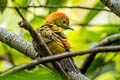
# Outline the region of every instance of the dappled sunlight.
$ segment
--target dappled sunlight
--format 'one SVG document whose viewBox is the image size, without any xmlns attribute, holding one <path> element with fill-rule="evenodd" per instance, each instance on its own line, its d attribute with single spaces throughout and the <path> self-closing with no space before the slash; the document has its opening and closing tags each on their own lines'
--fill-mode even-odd
<svg viewBox="0 0 120 80">
<path fill-rule="evenodd" d="M 1 73 L 15 67 L 16 65 L 20 65 L 28 63 L 35 59 L 28 54 L 32 52 L 31 49 L 35 53 L 34 56 L 36 58 L 40 57 L 41 58 L 46 56 L 46 54 L 42 55 L 41 54 L 45 53 L 44 48 L 39 45 L 40 48 L 36 47 L 34 43 L 35 37 L 33 38 L 32 32 L 29 31 L 31 28 L 26 27 L 24 23 L 23 26 L 17 24 L 22 20 L 21 18 L 13 6 L 17 6 L 20 11 L 25 18 L 29 23 L 29 24 L 37 31 L 33 33 L 40 34 L 42 33 L 42 37 L 45 38 L 44 40 L 49 48 L 54 48 L 50 51 L 57 52 L 54 50 L 58 50 L 60 52 L 58 53 L 67 51 L 66 52 L 70 50 L 71 52 L 80 51 L 84 50 L 91 49 L 94 47 L 103 40 L 107 38 L 106 37 L 110 36 L 114 34 L 120 33 L 120 18 L 110 11 L 110 9 L 99 0 L 0 0 L 0 28 L 3 28 L 8 30 L 13 33 L 9 33 L 3 38 L 0 37 L 1 42 L 0 43 L 0 73 Z M 89 64 L 89 61 L 94 60 L 88 65 L 86 64 L 89 68 L 83 67 L 87 69 L 86 70 L 85 72 L 81 72 L 83 73 L 89 78 L 95 80 L 119 80 L 120 78 L 120 60 L 120 56 L 119 52 L 103 52 L 99 51 L 100 53 L 88 60 L 88 64 Z M 66 80 L 65 75 L 64 73 L 59 70 L 55 70 L 56 68 L 53 69 L 53 65 L 48 65 L 43 66 L 44 62 L 43 64 L 35 66 L 30 67 L 24 70 L 20 70 L 20 71 L 13 74 L 8 75 L 7 74 L 8 78 L 4 76 L 0 78 L 0 80 L 34 80 L 34 79 L 39 80 Z M 56 19 L 50 22 L 46 21 L 46 17 L 53 12 L 62 12 L 69 16 L 70 20 L 64 16 L 65 18 L 64 20 L 63 15 L 60 19 L 63 19 L 63 20 L 58 20 L 60 22 L 57 22 L 58 17 L 62 14 L 58 14 Z M 74 56 L 73 58 L 76 65 L 81 69 L 87 59 L 89 55 L 90 54 L 85 54 L 87 55 Z M 118 39 L 114 41 L 114 39 L 107 41 L 111 41 L 112 43 L 105 44 L 105 46 L 115 45 L 119 46 L 120 45 L 119 38 L 116 38 Z M 19 38 L 18 36 L 15 42 L 11 42 L 9 41 L 14 41 L 16 39 L 11 39 L 16 35 L 11 35 L 14 34 L 14 33 L 21 37 Z M 22 46 L 18 47 L 20 45 L 18 40 L 17 39 L 22 39 L 20 38 L 25 39 L 21 42 Z M 58 45 L 52 44 L 48 45 L 51 41 L 56 41 Z M 71 30 L 67 29 L 68 25 L 72 26 L 74 30 Z M 44 26 L 46 31 L 41 32 L 44 28 Z M 37 29 L 40 28 L 39 32 L 35 29 Z M 35 42 L 39 41 L 39 39 L 38 38 Z M 111 6 L 112 8 L 113 6 L 114 2 Z M 52 35 L 57 35 L 58 37 L 54 36 Z M 25 42 L 24 44 L 24 40 L 28 40 Z M 39 53 L 40 50 L 44 50 L 40 52 Z M 53 30 L 51 27 L 52 24 Z M 58 34 L 58 33 L 62 33 L 63 34 Z M 41 43 L 43 44 L 41 40 L 40 45 Z M 59 66 L 54 66 L 55 67 L 59 68 L 57 67 Z M 118 11 L 114 11 L 112 12 L 116 12 Z M 22 28 L 18 27 L 21 26 Z M 0 36 L 2 36 L 1 33 Z M 116 0 L 111 0 L 114 1 Z M 47 24 L 49 23 L 50 25 Z M 55 26 L 55 31 L 54 29 Z M 63 42 L 66 41 L 68 42 Z M 6 43 L 7 45 L 4 44 Z M 61 47 L 62 44 L 62 49 Z M 19 50 L 17 49 L 20 48 Z M 62 50 L 63 47 L 63 51 Z"/>
</svg>

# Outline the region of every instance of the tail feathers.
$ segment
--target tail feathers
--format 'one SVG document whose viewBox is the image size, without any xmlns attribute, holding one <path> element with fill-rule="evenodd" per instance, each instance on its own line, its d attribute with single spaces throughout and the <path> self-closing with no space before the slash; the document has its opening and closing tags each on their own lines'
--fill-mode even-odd
<svg viewBox="0 0 120 80">
<path fill-rule="evenodd" d="M 70 57 L 68 58 L 67 58 L 60 60 L 60 63 L 63 68 L 66 72 L 72 72 L 79 73 L 80 72 L 79 69 L 74 63 L 73 59 Z"/>
<path fill-rule="evenodd" d="M 79 69 L 74 63 L 73 59 L 70 57 L 68 58 L 67 58 L 60 60 L 60 63 L 63 68 L 65 71 L 66 73 L 67 71 L 68 79 L 71 80 L 91 80 L 89 79 L 85 76 L 82 74 L 81 74 Z"/>
</svg>

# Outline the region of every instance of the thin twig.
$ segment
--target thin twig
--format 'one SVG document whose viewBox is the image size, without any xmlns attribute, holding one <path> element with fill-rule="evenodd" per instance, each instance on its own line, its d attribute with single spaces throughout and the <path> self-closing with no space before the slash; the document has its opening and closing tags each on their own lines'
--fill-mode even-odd
<svg viewBox="0 0 120 80">
<path fill-rule="evenodd" d="M 94 26 L 105 26 L 116 27 L 120 27 L 120 24 L 85 24 L 79 23 L 81 24 L 71 24 L 74 25 L 79 25 L 84 27 L 85 26 L 91 26 L 89 27 Z"/>
<path fill-rule="evenodd" d="M 34 60 L 30 63 L 25 64 L 18 66 L 15 67 L 9 70 L 8 71 L 1 74 L 0 75 L 1 76 L 3 76 L 14 72 L 29 68 L 30 67 L 32 67 L 41 63 L 44 63 L 53 61 L 68 57 L 73 56 L 82 55 L 90 53 L 92 53 L 90 54 L 94 53 L 98 52 L 96 53 L 101 52 L 111 52 L 116 51 L 114 52 L 120 51 L 120 46 L 107 46 L 105 47 L 99 47 L 86 50 L 75 52 L 67 52 L 55 55 L 51 56 L 50 56 L 39 58 L 35 60 Z"/>
<path fill-rule="evenodd" d="M 116 39 L 120 39 L 120 35 L 118 35 L 114 34 L 114 35 L 107 37 L 93 47 L 98 47 L 112 44 L 114 42 L 119 41 Z M 93 53 L 91 54 L 87 57 L 83 63 L 83 65 L 80 69 L 81 73 L 85 74 L 87 70 L 92 63 L 97 53 Z"/>
<path fill-rule="evenodd" d="M 107 7 L 110 8 L 111 11 L 114 12 L 114 14 L 115 14 L 120 17 L 120 10 L 119 9 L 120 8 L 119 0 L 114 0 L 114 1 L 111 1 L 111 0 L 100 0 L 103 4 L 105 4 Z M 86 63 L 86 62 L 89 63 L 83 66 L 83 69 L 85 69 L 85 71 L 88 69 L 89 66 L 90 66 L 90 64 L 92 63 L 96 55 L 96 53 L 92 55 L 92 54 L 88 56 L 84 63 Z M 87 68 L 84 68 L 84 66 L 87 66 Z M 94 56 L 93 58 L 92 56 Z M 112 39 L 111 39 L 112 40 Z M 113 39 L 114 40 L 114 39 Z M 106 45 L 106 44 L 105 44 Z M 90 62 L 89 61 L 90 61 Z M 89 65 L 88 64 L 89 64 Z"/>
<path fill-rule="evenodd" d="M 7 56 L 4 56 L 0 55 L 0 60 L 4 60 L 10 62 Z"/>
<path fill-rule="evenodd" d="M 97 74 L 94 76 L 93 76 L 91 80 L 95 80 L 96 77 L 100 75 L 102 71 L 105 66 L 106 65 L 110 63 L 111 63 L 115 56 L 117 56 L 118 52 L 114 54 L 108 62 L 104 63 L 102 63 L 98 71 L 97 70 Z"/>
<path fill-rule="evenodd" d="M 0 60 L 4 60 L 12 64 L 14 63 L 11 63 L 11 62 L 8 56 L 6 56 L 0 55 Z"/>
<path fill-rule="evenodd" d="M 8 58 L 9 62 L 14 66 L 16 66 L 12 57 L 12 55 L 10 51 L 9 50 L 6 45 L 3 45 L 4 48 Z"/>
<path fill-rule="evenodd" d="M 17 7 L 22 9 L 31 8 L 68 8 L 72 9 L 76 8 L 80 9 L 93 10 L 99 11 L 103 11 L 112 12 L 110 10 L 102 8 L 93 8 L 81 6 L 69 6 L 55 5 L 40 5 L 38 6 L 19 6 Z M 10 6 L 6 6 L 4 7 L 9 8 L 13 9 L 15 7 Z M 5 6 L 1 6 L 0 8 L 1 8 Z"/>
<path fill-rule="evenodd" d="M 8 50 L 6 54 L 8 55 L 8 58 L 10 62 L 13 66 L 16 66 L 12 57 L 12 55 L 10 51 Z"/>
<path fill-rule="evenodd" d="M 0 41 L 6 44 L 15 49 L 19 51 L 25 55 L 32 58 L 33 59 L 37 56 L 35 55 L 39 53 L 36 53 L 36 52 L 33 47 L 33 45 L 19 36 L 18 36 L 15 34 L 11 32 L 6 29 L 3 29 L 1 26 L 0 29 Z M 109 45 L 115 42 L 120 40 L 120 33 L 116 34 L 115 34 L 107 37 L 101 41 L 95 46 L 97 47 L 98 46 Z M 89 64 L 91 59 L 89 59 L 87 63 L 88 64 Z M 90 55 L 92 55 L 91 53 Z"/>
<path fill-rule="evenodd" d="M 1 27 L 0 28 L 0 41 L 4 43 L 17 50 L 23 54 L 27 56 L 32 58 L 33 60 L 36 56 L 36 54 L 38 54 L 34 49 L 32 44 L 29 42 L 25 40 L 21 37 L 13 33 L 8 30 Z M 115 43 L 115 42 L 120 40 L 120 33 L 116 34 L 115 34 L 107 37 L 102 40 L 103 41 L 97 42 L 99 43 L 95 46 L 97 47 L 98 46 L 109 45 L 113 43 Z"/>
<path fill-rule="evenodd" d="M 115 1 L 107 0 L 99 0 L 104 4 L 109 8 L 110 8 L 111 11 L 115 13 L 113 14 L 115 14 L 120 17 L 120 12 L 119 8 L 120 8 L 119 0 L 113 0 Z M 97 53 L 95 53 L 90 55 L 86 58 L 86 59 L 83 65 L 82 69 L 84 72 L 85 73 L 93 61 Z M 105 43 L 104 45 L 104 41 L 103 43 L 98 45 L 99 46 L 108 45 Z M 108 43 L 109 42 L 112 43 L 110 42 L 115 39 L 114 38 L 113 36 L 113 39 L 110 40 L 110 41 L 106 39 Z M 105 42 L 106 42 L 106 41 L 105 40 Z M 92 56 L 93 56 L 93 57 L 92 58 Z"/>
</svg>

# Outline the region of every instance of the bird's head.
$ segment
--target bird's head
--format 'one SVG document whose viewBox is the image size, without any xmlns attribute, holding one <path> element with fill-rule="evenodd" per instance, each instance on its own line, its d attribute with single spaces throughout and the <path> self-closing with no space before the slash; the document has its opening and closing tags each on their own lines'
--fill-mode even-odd
<svg viewBox="0 0 120 80">
<path fill-rule="evenodd" d="M 73 29 L 69 24 L 69 17 L 65 14 L 61 12 L 54 12 L 50 14 L 49 14 L 46 19 L 46 23 L 51 24 L 55 24 L 55 25 L 64 29 Z"/>
</svg>

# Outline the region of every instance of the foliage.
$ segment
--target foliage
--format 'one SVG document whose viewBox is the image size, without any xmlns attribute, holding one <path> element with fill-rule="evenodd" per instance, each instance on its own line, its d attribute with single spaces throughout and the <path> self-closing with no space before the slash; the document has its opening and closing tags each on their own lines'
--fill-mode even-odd
<svg viewBox="0 0 120 80">
<path fill-rule="evenodd" d="M 57 73 L 59 72 L 54 72 L 50 70 L 47 68 L 40 66 L 39 68 L 37 67 L 32 70 L 28 70 L 16 72 L 17 73 L 7 75 L 0 78 L 2 80 L 22 80 L 20 79 L 25 80 L 35 80 L 33 79 L 38 80 L 63 80 L 62 77 Z"/>
<path fill-rule="evenodd" d="M 4 10 L 6 5 L 7 5 L 7 0 L 1 0 L 0 3 L 0 7 L 3 7 L 1 8 L 0 9 L 0 11 L 2 14 Z"/>
<path fill-rule="evenodd" d="M 119 19 L 114 15 L 108 12 L 102 11 L 87 10 L 75 9 L 48 8 L 28 8 L 26 9 L 21 9 L 22 12 L 26 18 L 34 28 L 35 29 L 39 27 L 44 24 L 45 20 L 45 17 L 49 14 L 55 11 L 60 11 L 64 12 L 70 16 L 71 26 L 72 24 L 75 29 L 74 31 L 65 31 L 65 32 L 72 47 L 71 50 L 74 51 L 78 51 L 87 49 L 92 47 L 101 40 L 110 35 L 115 34 L 120 32 L 119 28 L 117 25 L 113 26 L 105 26 L 105 24 L 118 23 L 119 23 Z M 5 28 L 19 35 L 25 39 L 31 42 L 33 40 L 32 39 L 28 31 L 25 30 L 18 27 L 18 22 L 22 19 L 17 15 L 15 10 L 9 8 L 5 8 L 5 6 L 24 6 L 24 7 L 29 5 L 62 5 L 67 6 L 67 5 L 71 6 L 80 5 L 88 7 L 93 7 L 102 8 L 106 7 L 99 1 L 81 0 L 0 0 L 0 7 L 3 6 L 0 9 L 0 26 Z M 99 53 L 95 58 L 95 59 L 89 68 L 86 74 L 89 78 L 97 80 L 102 80 L 100 79 L 107 80 L 119 80 L 120 78 L 120 70 L 119 65 L 120 67 L 120 61 L 119 54 L 114 52 L 110 52 L 112 53 Z M 44 67 L 40 66 L 31 70 L 19 71 L 19 72 L 8 75 L 1 77 L 0 78 L 2 80 L 35 80 L 33 79 L 40 80 L 63 80 L 61 74 Z M 21 53 L 7 46 L 9 52 L 11 53 L 13 60 L 16 65 L 27 63 L 31 61 L 32 60 Z M 0 72 L 2 72 L 14 66 L 9 62 L 0 59 Z M 83 55 L 85 56 L 80 56 L 74 57 L 75 63 L 79 66 L 77 67 L 81 67 L 87 55 Z M 6 54 L 7 50 L 3 47 L 7 45 L 5 45 L 2 43 L 0 43 L 0 55 L 5 56 L 6 58 Z M 80 22 L 78 23 L 89 24 L 103 24 L 100 26 L 87 26 L 73 25 L 72 23 L 76 24 L 76 23 Z M 116 21 L 110 20 L 112 19 L 109 20 L 110 17 Z M 120 44 L 119 42 L 116 42 L 116 44 Z"/>
</svg>

